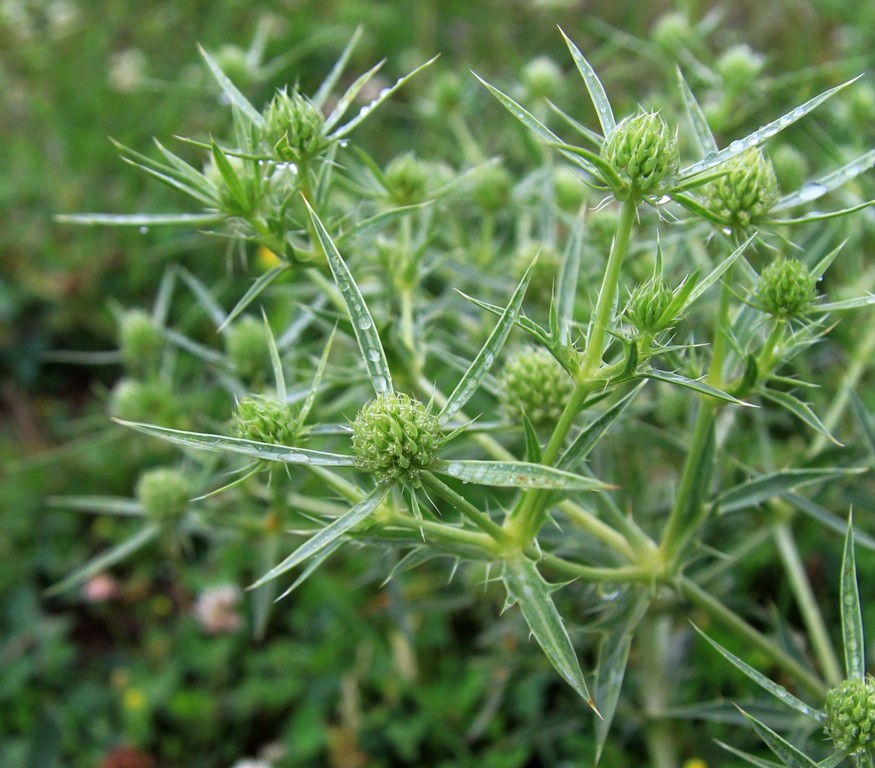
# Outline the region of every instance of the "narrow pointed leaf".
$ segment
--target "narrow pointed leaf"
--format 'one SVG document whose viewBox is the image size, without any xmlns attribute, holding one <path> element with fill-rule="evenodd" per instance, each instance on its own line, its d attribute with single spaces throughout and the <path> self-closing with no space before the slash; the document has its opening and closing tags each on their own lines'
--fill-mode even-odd
<svg viewBox="0 0 875 768">
<path fill-rule="evenodd" d="M 761 396 L 765 399 L 773 402 L 783 408 L 829 440 L 838 447 L 842 445 L 829 431 L 808 405 L 791 394 L 786 392 L 766 388 L 760 391 Z"/>
<path fill-rule="evenodd" d="M 536 323 L 523 315 L 519 315 L 516 319 L 516 325 L 522 330 L 528 333 L 548 348 L 551 346 L 552 340 L 550 335 L 546 330 Z M 459 294 L 472 303 L 498 316 L 502 316 L 507 309 L 496 305 L 481 301 L 459 291 Z"/>
<path fill-rule="evenodd" d="M 859 78 L 854 78 L 815 97 L 781 117 L 761 127 L 742 139 L 734 141 L 726 148 L 717 152 L 707 153 L 704 159 L 682 169 L 679 175 L 683 178 L 697 174 L 715 167 L 726 161 L 743 153 L 749 149 L 763 144 L 766 140 L 777 134 L 797 121 L 840 91 Z"/>
<path fill-rule="evenodd" d="M 217 201 L 213 197 L 205 195 L 199 190 L 179 180 L 173 176 L 146 165 L 142 164 L 123 156 L 122 161 L 130 165 L 143 171 L 164 184 L 197 200 L 205 206 L 209 208 L 215 206 Z"/>
<path fill-rule="evenodd" d="M 241 114 L 257 127 L 262 127 L 263 119 L 261 115 L 223 72 L 218 64 L 206 51 L 202 46 L 198 45 L 198 49 L 214 78 L 231 104 L 239 110 Z"/>
<path fill-rule="evenodd" d="M 141 504 L 135 500 L 125 497 L 97 496 L 60 496 L 56 497 L 49 497 L 46 501 L 49 506 L 68 509 L 95 514 L 104 514 L 131 517 L 142 517 L 145 513 Z"/>
<path fill-rule="evenodd" d="M 330 557 L 346 542 L 341 538 L 337 538 L 315 556 L 310 558 L 293 583 L 282 593 L 277 597 L 274 602 L 278 602 L 287 597 L 300 586 Z M 275 582 L 272 581 L 260 588 L 262 589 Z"/>
<path fill-rule="evenodd" d="M 235 320 L 238 316 L 244 312 L 247 307 L 281 275 L 291 267 L 286 263 L 281 263 L 258 277 L 229 313 L 218 330 L 223 331 L 226 326 Z"/>
<path fill-rule="evenodd" d="M 756 235 L 753 235 L 737 248 L 710 273 L 700 282 L 699 282 L 690 293 L 686 306 L 691 305 L 713 285 L 734 265 L 736 261 L 744 252 L 751 243 L 756 239 Z"/>
<path fill-rule="evenodd" d="M 277 400 L 284 403 L 287 399 L 287 390 L 282 363 L 276 341 L 271 329 L 266 313 L 262 310 L 262 315 L 268 343 L 269 354 L 275 382 Z"/>
<path fill-rule="evenodd" d="M 534 261 L 527 270 L 497 324 L 470 366 L 448 398 L 439 415 L 440 423 L 445 424 L 464 406 L 477 390 L 499 354 L 508 336 L 516 321 L 534 266 Z"/>
<path fill-rule="evenodd" d="M 797 224 L 830 220 L 846 216 L 867 208 L 875 204 L 875 200 L 871 200 L 846 208 L 834 211 L 824 212 L 817 211 L 800 216 L 788 219 L 764 219 L 762 223 L 766 225 L 777 226 L 792 226 Z"/>
<path fill-rule="evenodd" d="M 579 72 L 583 79 L 596 111 L 599 122 L 606 137 L 614 130 L 616 123 L 611 105 L 604 88 L 595 71 L 576 46 L 560 28 L 561 33 L 572 56 Z"/>
<path fill-rule="evenodd" d="M 757 407 L 753 405 L 738 399 L 723 391 L 697 380 L 690 379 L 680 374 L 667 371 L 651 370 L 645 373 L 639 374 L 639 378 L 646 378 L 665 382 L 686 388 L 703 395 L 707 395 L 714 398 L 739 405 L 751 407 Z"/>
<path fill-rule="evenodd" d="M 781 761 L 788 768 L 818 768 L 818 764 L 784 739 L 784 738 L 752 716 L 740 709 L 746 719 L 769 748 Z"/>
<path fill-rule="evenodd" d="M 868 295 L 860 297 L 832 302 L 828 302 L 817 304 L 811 307 L 811 311 L 820 312 L 826 312 L 843 311 L 875 305 L 875 295 L 869 294 Z"/>
<path fill-rule="evenodd" d="M 327 363 L 327 361 L 336 333 L 336 326 L 329 337 L 319 361 L 313 380 L 307 395 L 299 413 L 299 423 L 303 425 L 306 421 L 318 393 Z"/>
<path fill-rule="evenodd" d="M 351 456 L 295 447 L 284 446 L 213 434 L 190 432 L 147 424 L 114 419 L 119 424 L 172 443 L 198 449 L 216 451 L 226 451 L 268 461 L 275 461 L 284 463 L 320 466 L 354 466 L 354 460 Z"/>
<path fill-rule="evenodd" d="M 220 329 L 227 321 L 227 316 L 224 310 L 216 300 L 213 292 L 201 281 L 194 275 L 185 268 L 177 266 L 176 271 L 182 280 L 193 294 L 200 305 L 206 312 L 215 326 Z"/>
<path fill-rule="evenodd" d="M 53 219 L 59 223 L 95 226 L 147 227 L 156 226 L 191 226 L 195 227 L 208 226 L 220 223 L 226 219 L 224 215 L 214 213 L 200 214 L 117 214 L 95 213 L 57 215 Z"/>
<path fill-rule="evenodd" d="M 781 470 L 766 474 L 735 486 L 718 495 L 716 502 L 721 513 L 728 513 L 748 508 L 788 492 L 799 488 L 861 473 L 866 468 L 810 468 Z"/>
<path fill-rule="evenodd" d="M 595 763 L 598 764 L 605 745 L 619 700 L 629 656 L 634 632 L 647 610 L 650 603 L 650 596 L 643 590 L 636 601 L 629 606 L 628 611 L 622 623 L 605 635 L 600 644 L 594 689 L 595 702 L 602 717 L 596 721 L 596 748 Z"/>
<path fill-rule="evenodd" d="M 401 219 L 411 214 L 424 209 L 431 205 L 431 200 L 426 202 L 397 207 L 379 213 L 360 220 L 354 223 L 336 238 L 336 244 L 338 245 L 351 239 L 355 236 L 369 233 L 378 230 L 388 223 Z"/>
<path fill-rule="evenodd" d="M 540 464 L 542 456 L 542 447 L 536 431 L 532 423 L 527 414 L 523 411 L 523 420 L 526 450 L 525 454 L 527 463 L 531 463 Z"/>
<path fill-rule="evenodd" d="M 355 80 L 338 100 L 330 115 L 326 119 L 324 125 L 324 132 L 329 133 L 340 120 L 358 95 L 361 90 L 379 71 L 385 63 L 385 58 Z"/>
<path fill-rule="evenodd" d="M 587 703 L 597 713 L 596 706 L 588 690 L 572 643 L 564 623 L 551 597 L 551 588 L 538 571 L 534 563 L 520 554 L 505 559 L 502 575 L 508 594 L 508 600 L 519 605 L 532 634 L 558 673 Z"/>
<path fill-rule="evenodd" d="M 215 166 L 222 178 L 235 203 L 239 206 L 240 210 L 247 211 L 249 207 L 249 202 L 242 182 L 235 169 L 223 151 L 215 141 L 211 141 L 211 152 Z"/>
<path fill-rule="evenodd" d="M 82 585 L 92 577 L 107 570 L 157 538 L 159 533 L 159 526 L 151 524 L 145 526 L 128 538 L 95 557 L 44 592 L 48 596 L 55 595 Z"/>
<path fill-rule="evenodd" d="M 453 461 L 435 460 L 427 467 L 432 471 L 450 476 L 465 482 L 499 487 L 536 488 L 572 491 L 601 490 L 605 488 L 604 484 L 597 480 L 543 465 L 524 462 L 502 461 L 458 460 Z"/>
<path fill-rule="evenodd" d="M 679 66 L 677 72 L 678 81 L 685 106 L 700 148 L 703 153 L 718 151 L 718 145 L 709 125 L 706 117 L 699 103 L 695 97 Z"/>
<path fill-rule="evenodd" d="M 360 24 L 355 30 L 350 40 L 337 60 L 331 70 L 314 95 L 312 100 L 315 105 L 321 109 L 339 80 L 348 62 L 355 47 L 360 39 L 363 32 L 363 28 Z"/>
<path fill-rule="evenodd" d="M 768 761 L 750 754 L 734 747 L 719 740 L 715 739 L 715 743 L 725 750 L 738 757 L 746 761 L 746 762 L 759 768 L 782 768 L 779 764 L 769 760 Z"/>
<path fill-rule="evenodd" d="M 572 470 L 584 460 L 614 422 L 624 411 L 645 385 L 647 383 L 642 381 L 630 392 L 584 429 L 580 433 L 562 455 L 557 466 L 564 470 Z"/>
<path fill-rule="evenodd" d="M 367 119 L 372 112 L 417 74 L 437 60 L 438 55 L 430 59 L 418 67 L 408 74 L 398 79 L 392 86 L 382 89 L 378 97 L 362 108 L 354 118 L 336 130 L 330 137 L 334 139 L 341 139 L 347 135 L 366 119 Z"/>
<path fill-rule="evenodd" d="M 802 512 L 828 529 L 838 534 L 845 535 L 847 531 L 847 521 L 830 512 L 820 505 L 811 500 L 793 493 L 786 493 L 781 496 Z M 875 553 L 875 537 L 856 529 L 854 533 L 855 546 L 861 546 Z"/>
<path fill-rule="evenodd" d="M 335 544 L 340 538 L 367 519 L 382 502 L 388 492 L 388 487 L 379 486 L 355 506 L 321 530 L 281 562 L 257 580 L 249 589 L 257 588 L 280 576 L 304 562 L 320 554 L 327 548 Z"/>
<path fill-rule="evenodd" d="M 799 190 L 781 198 L 771 211 L 779 211 L 816 200 L 831 191 L 839 187 L 875 166 L 875 149 L 873 149 L 840 168 L 816 179 L 806 181 Z"/>
<path fill-rule="evenodd" d="M 774 697 L 789 707 L 819 723 L 823 723 L 825 719 L 824 713 L 806 704 L 782 686 L 774 682 L 730 652 L 719 643 L 693 624 L 694 630 L 728 661 L 740 671 Z"/>
<path fill-rule="evenodd" d="M 583 248 L 584 219 L 580 217 L 575 224 L 564 253 L 558 276 L 558 286 L 557 309 L 559 332 L 558 342 L 563 345 L 569 345 L 571 338 L 571 327 L 573 322 L 575 301 L 577 294 L 581 256 Z"/>
<path fill-rule="evenodd" d="M 206 197 L 217 198 L 217 189 L 215 184 L 202 173 L 194 168 L 188 163 L 180 157 L 168 149 L 157 139 L 153 139 L 155 145 L 182 180 L 186 181 L 190 185 L 201 190 Z"/>
<path fill-rule="evenodd" d="M 853 680 L 864 680 L 866 675 L 865 658 L 865 646 L 861 608 L 856 569 L 854 546 L 853 516 L 850 514 L 845 542 L 841 576 L 841 593 L 840 597 L 841 609 L 842 630 L 847 678 Z"/>
<path fill-rule="evenodd" d="M 347 310 L 369 378 L 377 396 L 393 392 L 392 379 L 385 353 L 370 312 L 352 275 L 318 216 L 305 199 L 306 204 L 318 238 L 325 253 L 336 284 Z"/>
<path fill-rule="evenodd" d="M 847 244 L 848 240 L 846 239 L 820 260 L 810 271 L 812 276 L 818 281 L 822 278 L 825 273 L 839 254 Z"/>
</svg>

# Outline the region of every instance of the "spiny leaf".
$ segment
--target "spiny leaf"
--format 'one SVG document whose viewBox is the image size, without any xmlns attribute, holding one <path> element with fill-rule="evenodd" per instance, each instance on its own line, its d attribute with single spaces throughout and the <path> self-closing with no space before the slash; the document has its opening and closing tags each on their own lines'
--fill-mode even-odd
<svg viewBox="0 0 875 768">
<path fill-rule="evenodd" d="M 760 737 L 787 768 L 818 768 L 818 764 L 765 725 L 744 710 L 740 710 L 744 716 Z"/>
<path fill-rule="evenodd" d="M 225 219 L 224 215 L 215 213 L 197 214 L 117 214 L 95 213 L 84 213 L 80 214 L 55 215 L 54 220 L 59 223 L 95 226 L 152 227 L 150 226 L 208 226 L 220 223 Z"/>
<path fill-rule="evenodd" d="M 680 374 L 667 371 L 651 370 L 644 373 L 639 374 L 639 378 L 647 378 L 665 382 L 686 388 L 701 394 L 739 405 L 751 407 L 756 407 L 749 403 L 738 399 L 723 391 L 697 380 L 690 379 Z"/>
<path fill-rule="evenodd" d="M 326 119 L 324 125 L 324 129 L 326 133 L 330 133 L 333 128 L 342 118 L 363 87 L 376 75 L 385 63 L 385 58 L 355 80 L 338 100 L 330 115 Z"/>
<path fill-rule="evenodd" d="M 326 77 L 314 95 L 312 100 L 315 106 L 321 109 L 333 89 L 339 80 L 349 60 L 351 55 L 363 32 L 363 28 L 360 24 L 355 30 L 350 40 Z"/>
<path fill-rule="evenodd" d="M 724 491 L 717 497 L 716 501 L 721 513 L 733 512 L 754 506 L 787 492 L 806 486 L 862 473 L 866 468 L 808 468 L 780 470 L 760 476 L 737 485 Z"/>
<path fill-rule="evenodd" d="M 95 557 L 44 592 L 48 596 L 53 596 L 83 584 L 94 575 L 105 571 L 157 538 L 160 529 L 157 525 L 149 524 L 142 528 L 133 535 Z"/>
<path fill-rule="evenodd" d="M 198 45 L 198 49 L 214 78 L 219 85 L 231 104 L 239 110 L 241 114 L 258 127 L 262 127 L 263 119 L 261 115 L 223 72 L 218 64 L 206 51 L 202 46 Z"/>
<path fill-rule="evenodd" d="M 709 125 L 706 117 L 679 67 L 676 71 L 684 103 L 702 153 L 718 151 L 718 145 Z"/>
<path fill-rule="evenodd" d="M 740 671 L 781 702 L 789 707 L 821 724 L 825 721 L 825 714 L 821 711 L 806 704 L 787 690 L 744 662 L 706 634 L 693 623 L 694 630 L 728 661 Z"/>
<path fill-rule="evenodd" d="M 642 381 L 630 392 L 584 429 L 580 433 L 562 455 L 557 465 L 560 469 L 571 470 L 584 460 L 614 422 L 624 411 L 645 385 L 647 383 Z"/>
<path fill-rule="evenodd" d="M 273 282 L 281 275 L 291 267 L 286 263 L 281 263 L 258 277 L 233 308 L 228 314 L 224 321 L 218 329 L 220 333 L 232 322 Z"/>
<path fill-rule="evenodd" d="M 535 263 L 534 261 L 528 268 L 494 329 L 464 375 L 448 398 L 439 415 L 440 423 L 445 424 L 464 406 L 477 390 L 496 359 L 516 321 Z"/>
<path fill-rule="evenodd" d="M 375 509 L 381 504 L 388 492 L 388 486 L 379 486 L 354 507 L 321 530 L 281 562 L 257 580 L 249 589 L 259 587 L 289 571 L 298 565 L 318 555 L 337 541 L 342 536 L 368 518 Z"/>
<path fill-rule="evenodd" d="M 232 452 L 267 461 L 320 466 L 354 466 L 354 459 L 350 456 L 308 449 L 277 445 L 244 439 L 206 433 L 190 432 L 147 424 L 113 419 L 119 424 L 175 444 L 206 450 Z"/>
<path fill-rule="evenodd" d="M 262 313 L 268 344 L 269 352 L 275 383 L 277 400 L 280 402 L 285 402 L 287 398 L 287 391 L 284 372 L 282 363 L 276 341 L 271 329 L 267 315 L 262 308 Z"/>
<path fill-rule="evenodd" d="M 451 476 L 464 482 L 500 487 L 535 488 L 572 491 L 603 490 L 606 486 L 597 480 L 539 464 L 530 464 L 525 462 L 501 461 L 453 460 L 455 461 L 435 460 L 428 466 L 430 470 Z"/>
<path fill-rule="evenodd" d="M 786 392 L 765 388 L 760 391 L 761 396 L 765 399 L 775 403 L 783 408 L 829 440 L 838 447 L 842 445 L 829 431 L 808 405 L 791 394 Z"/>
<path fill-rule="evenodd" d="M 583 247 L 583 237 L 585 226 L 583 217 L 578 217 L 564 252 L 558 275 L 557 304 L 557 311 L 559 330 L 558 342 L 563 345 L 569 344 L 571 339 L 571 327 L 573 322 L 575 301 L 577 293 L 580 264 Z"/>
<path fill-rule="evenodd" d="M 844 166 L 818 178 L 806 181 L 799 190 L 781 198 L 770 210 L 777 211 L 783 210 L 818 199 L 829 192 L 839 187 L 875 166 L 875 149 L 872 149 Z"/>
<path fill-rule="evenodd" d="M 502 575 L 507 591 L 509 600 L 518 604 L 534 637 L 556 670 L 588 704 L 598 714 L 595 703 L 588 690 L 573 646 L 564 623 L 551 597 L 551 586 L 547 584 L 532 561 L 518 553 L 505 559 Z"/>
<path fill-rule="evenodd" d="M 308 210 L 320 243 L 324 251 L 338 289 L 348 312 L 364 363 L 373 387 L 377 396 L 393 392 L 392 379 L 385 353 L 372 317 L 363 297 L 352 275 L 318 216 L 305 199 L 305 204 Z"/>
<path fill-rule="evenodd" d="M 338 538 L 333 541 L 314 557 L 310 558 L 305 566 L 290 587 L 289 587 L 273 601 L 278 602 L 288 596 L 299 587 L 332 555 L 345 543 L 342 538 Z M 272 581 L 260 588 L 265 589 L 269 585 L 275 583 Z"/>
<path fill-rule="evenodd" d="M 842 565 L 840 605 L 847 678 L 854 680 L 864 680 L 866 672 L 865 661 L 865 645 L 860 600 L 856 570 L 854 547 L 853 515 L 849 515 Z"/>
<path fill-rule="evenodd" d="M 817 96 L 797 107 L 781 117 L 759 128 L 744 138 L 734 141 L 726 148 L 717 152 L 710 152 L 706 154 L 704 159 L 682 169 L 679 174 L 683 178 L 697 174 L 715 167 L 743 153 L 749 149 L 763 144 L 766 140 L 777 134 L 797 121 L 834 95 L 858 79 L 858 76 Z"/>
<path fill-rule="evenodd" d="M 614 130 L 616 123 L 612 108 L 604 88 L 595 71 L 576 46 L 560 27 L 560 32 L 565 40 L 567 46 L 584 81 L 596 111 L 599 122 L 606 138 Z"/>
</svg>

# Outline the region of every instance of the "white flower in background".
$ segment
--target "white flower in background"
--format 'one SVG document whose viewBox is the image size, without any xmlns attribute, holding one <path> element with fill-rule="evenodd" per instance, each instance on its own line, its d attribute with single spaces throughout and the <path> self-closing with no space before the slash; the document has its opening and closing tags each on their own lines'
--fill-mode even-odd
<svg viewBox="0 0 875 768">
<path fill-rule="evenodd" d="M 133 92 L 140 86 L 144 78 L 146 58 L 142 51 L 134 48 L 129 48 L 115 53 L 110 57 L 108 77 L 110 85 L 114 90 L 125 93 Z"/>
<path fill-rule="evenodd" d="M 232 768 L 272 768 L 272 764 L 265 760 L 249 758 L 242 758 L 233 764 Z"/>
<path fill-rule="evenodd" d="M 194 607 L 194 617 L 205 631 L 210 634 L 217 634 L 235 632 L 242 628 L 243 620 L 238 610 L 242 597 L 242 591 L 235 585 L 220 585 L 207 588 L 198 597 Z"/>
</svg>

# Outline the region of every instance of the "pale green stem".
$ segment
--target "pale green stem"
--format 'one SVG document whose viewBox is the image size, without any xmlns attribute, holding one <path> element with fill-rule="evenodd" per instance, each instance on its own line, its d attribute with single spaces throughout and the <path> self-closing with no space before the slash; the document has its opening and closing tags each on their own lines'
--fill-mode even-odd
<svg viewBox="0 0 875 768">
<path fill-rule="evenodd" d="M 504 544 L 510 544 L 510 538 L 503 528 L 492 520 L 489 516 L 484 513 L 430 472 L 422 472 L 420 476 L 424 486 L 433 491 L 455 507 L 461 514 L 499 543 Z"/>
<path fill-rule="evenodd" d="M 860 324 L 867 328 L 865 334 L 860 342 L 853 347 L 853 358 L 847 368 L 841 384 L 832 399 L 831 405 L 823 421 L 824 425 L 829 432 L 833 430 L 845 411 L 851 394 L 864 373 L 869 370 L 875 348 L 875 324 L 872 320 L 873 313 L 869 312 L 869 322 L 864 322 L 860 317 Z M 809 458 L 815 456 L 826 447 L 829 439 L 819 433 L 813 439 L 805 456 Z"/>
<path fill-rule="evenodd" d="M 716 405 L 712 399 L 699 398 L 698 411 L 691 441 L 687 453 L 680 484 L 669 518 L 666 523 L 660 547 L 666 563 L 672 563 L 688 541 L 693 532 L 690 528 L 691 519 L 698 517 L 698 510 L 689 510 L 692 495 L 700 470 L 699 462 L 706 449 L 707 441 L 715 421 Z"/>
<path fill-rule="evenodd" d="M 707 378 L 707 383 L 719 389 L 723 389 L 723 370 L 728 343 L 726 328 L 730 327 L 729 311 L 732 297 L 731 284 L 731 278 L 735 266 L 731 266 L 723 277 L 720 301 L 711 352 L 710 368 Z"/>
<path fill-rule="evenodd" d="M 783 321 L 773 320 L 772 327 L 764 344 L 757 361 L 758 368 L 760 373 L 767 373 L 771 371 L 774 360 L 774 354 L 779 342 L 782 338 L 785 326 Z"/>
<path fill-rule="evenodd" d="M 832 686 L 839 684 L 843 678 L 842 669 L 837 656 L 802 562 L 789 523 L 782 521 L 772 526 L 772 534 L 810 639 L 814 653 L 826 680 Z"/>
<path fill-rule="evenodd" d="M 776 665 L 792 676 L 818 701 L 826 700 L 827 685 L 815 674 L 728 608 L 719 600 L 686 577 L 680 577 L 677 582 L 678 588 L 685 598 L 709 615 L 713 619 L 734 631 L 754 649 L 761 651 Z"/>
<path fill-rule="evenodd" d="M 624 202 L 618 227 L 599 292 L 594 315 L 580 369 L 579 380 L 585 381 L 592 378 L 601 366 L 604 341 L 609 327 L 623 262 L 629 242 L 637 211 L 638 200 L 633 198 Z"/>
<path fill-rule="evenodd" d="M 638 670 L 642 680 L 641 691 L 645 718 L 645 738 L 650 759 L 649 764 L 655 768 L 678 768 L 677 748 L 670 724 L 662 715 L 666 707 L 668 693 L 673 688 L 668 667 L 668 653 L 672 646 L 670 617 L 666 615 L 644 617 L 636 634 L 638 654 Z"/>
</svg>

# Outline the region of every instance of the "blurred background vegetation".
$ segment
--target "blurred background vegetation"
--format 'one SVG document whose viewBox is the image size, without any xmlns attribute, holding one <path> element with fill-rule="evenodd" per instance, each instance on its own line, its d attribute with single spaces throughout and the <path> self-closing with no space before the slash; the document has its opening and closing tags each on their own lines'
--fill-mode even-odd
<svg viewBox="0 0 875 768">
<path fill-rule="evenodd" d="M 124 166 L 109 138 L 148 154 L 153 136 L 165 143 L 227 127 L 228 116 L 197 57 L 196 42 L 215 53 L 256 106 L 286 83 L 301 83 L 305 92 L 317 86 L 358 24 L 365 29 L 348 71 L 360 73 L 385 56 L 388 82 L 437 52 L 442 58 L 357 132 L 357 140 L 382 162 L 409 148 L 450 161 L 461 151 L 443 116 L 426 110 L 429 92 L 450 72 L 461 77 L 469 124 L 487 152 L 512 154 L 521 137 L 512 120 L 484 95 L 467 70 L 474 70 L 496 83 L 514 83 L 537 56 L 548 56 L 566 73 L 571 65 L 555 25 L 570 33 L 606 80 L 612 97 L 627 92 L 627 109 L 652 91 L 669 91 L 684 34 L 701 40 L 700 56 L 710 65 L 743 44 L 762 57 L 762 87 L 735 94 L 726 80 L 716 86 L 710 112 L 728 134 L 862 71 L 870 75 L 855 96 L 831 107 L 817 129 L 800 127 L 812 167 L 835 166 L 831 142 L 875 146 L 875 4 L 868 0 L 792 0 L 732 3 L 542 0 L 329 0 L 243 1 L 133 4 L 108 0 L 0 0 L 0 209 L 4 210 L 0 283 L 0 766 L 64 766 L 225 768 L 247 756 L 275 766 L 574 766 L 591 753 L 591 721 L 527 642 L 524 627 L 496 620 L 501 600 L 473 600 L 474 573 L 447 586 L 444 571 L 423 569 L 403 583 L 380 587 L 384 572 L 362 553 L 331 564 L 280 607 L 263 637 L 252 639 L 246 597 L 216 585 L 245 584 L 253 568 L 247 548 L 196 549 L 183 562 L 146 552 L 83 592 L 47 598 L 44 589 L 118 536 L 116 521 L 52 509 L 45 500 L 53 495 L 98 493 L 130 496 L 139 470 L 160 448 L 133 438 L 109 423 L 106 400 L 119 374 L 114 310 L 151 305 L 165 264 L 179 260 L 207 283 L 227 272 L 223 244 L 185 232 L 70 227 L 52 222 L 55 213 L 177 210 L 178 196 Z M 626 765 L 637 748 L 619 716 L 605 765 Z M 824 572 L 823 599 L 833 605 L 836 562 L 809 562 Z M 585 107 L 579 79 L 567 80 L 561 103 Z M 690 728 L 687 754 L 705 758 L 714 749 Z M 203 600 L 213 596 L 227 624 L 204 622 Z M 842 327 L 838 342 L 854 344 L 854 328 Z M 862 391 L 870 408 L 875 402 L 871 387 Z"/>
</svg>

